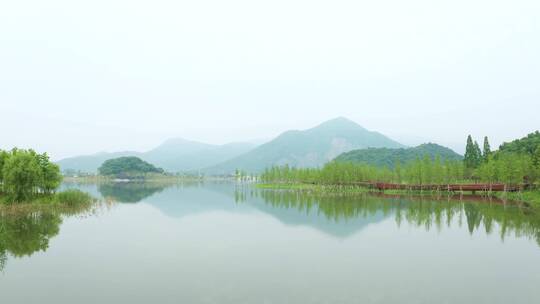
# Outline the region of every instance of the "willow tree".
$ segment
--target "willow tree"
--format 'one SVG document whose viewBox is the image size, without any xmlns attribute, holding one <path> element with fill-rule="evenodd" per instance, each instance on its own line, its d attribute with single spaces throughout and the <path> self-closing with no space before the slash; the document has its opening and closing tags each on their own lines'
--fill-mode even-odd
<svg viewBox="0 0 540 304">
<path fill-rule="evenodd" d="M 60 185 L 62 178 L 58 165 L 51 162 L 46 154 L 39 154 L 32 150 L 14 149 L 8 152 L 0 151 L 0 181 L 1 190 L 11 201 L 20 202 L 29 200 L 37 195 L 44 194 L 49 194 L 55 191 Z"/>
<path fill-rule="evenodd" d="M 31 199 L 36 193 L 41 177 L 41 171 L 38 163 L 35 157 L 24 151 L 14 151 L 7 159 L 3 167 L 3 186 L 4 190 L 11 200 L 19 202 Z"/>
</svg>

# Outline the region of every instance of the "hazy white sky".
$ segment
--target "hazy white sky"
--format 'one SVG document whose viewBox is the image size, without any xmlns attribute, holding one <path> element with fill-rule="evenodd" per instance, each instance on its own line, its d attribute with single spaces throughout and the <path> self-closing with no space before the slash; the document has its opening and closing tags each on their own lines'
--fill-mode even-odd
<svg viewBox="0 0 540 304">
<path fill-rule="evenodd" d="M 101 151 L 149 149 L 169 137 L 181 137 L 213 143 L 221 143 L 273 137 L 288 129 L 304 129 L 336 116 L 345 116 L 372 130 L 377 130 L 407 144 L 416 144 L 428 140 L 447 145 L 461 152 L 467 134 L 491 137 L 494 147 L 503 141 L 523 136 L 540 127 L 540 0 L 486 1 L 418 1 L 385 0 L 379 1 L 298 1 L 217 1 L 114 0 L 100 1 L 18 0 L 0 1 L 0 148 L 31 147 L 51 153 L 54 158 Z"/>
</svg>

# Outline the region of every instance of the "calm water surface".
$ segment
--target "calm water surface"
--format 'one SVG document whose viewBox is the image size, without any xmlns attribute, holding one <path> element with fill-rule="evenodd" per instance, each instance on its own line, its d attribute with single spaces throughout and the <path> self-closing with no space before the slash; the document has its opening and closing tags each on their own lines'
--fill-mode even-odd
<svg viewBox="0 0 540 304">
<path fill-rule="evenodd" d="M 63 185 L 80 188 L 106 200 L 91 213 L 76 214 L 2 215 L 0 221 L 0 303 L 291 303 L 540 303 L 540 216 L 523 208 L 492 202 L 459 202 L 442 200 L 367 196 L 321 197 L 317 195 L 255 189 L 223 183 L 166 186 L 134 184 L 98 185 Z"/>
</svg>

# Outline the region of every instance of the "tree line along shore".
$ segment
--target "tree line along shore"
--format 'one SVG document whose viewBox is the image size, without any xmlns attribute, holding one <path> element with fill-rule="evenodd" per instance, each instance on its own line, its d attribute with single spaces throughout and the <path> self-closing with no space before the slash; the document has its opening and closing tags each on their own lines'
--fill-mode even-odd
<svg viewBox="0 0 540 304">
<path fill-rule="evenodd" d="M 238 169 L 234 177 L 238 180 L 258 181 L 262 187 L 292 185 L 299 189 L 304 185 L 326 186 L 326 189 L 343 189 L 343 186 L 366 186 L 383 190 L 407 190 L 466 191 L 470 189 L 481 189 L 486 192 L 501 191 L 508 192 L 512 191 L 525 192 L 528 200 L 539 201 L 538 186 L 540 179 L 540 135 L 538 131 L 523 138 L 501 145 L 498 150 L 492 152 L 486 136 L 482 148 L 470 135 L 467 139 L 464 159 L 447 159 L 437 155 L 426 155 L 403 163 L 398 159 L 394 159 L 387 165 L 380 166 L 352 160 L 342 161 L 338 158 L 319 168 L 297 168 L 286 165 L 267 168 L 260 175 L 248 174 Z M 10 151 L 0 151 L 0 202 L 29 202 L 38 201 L 57 202 L 71 199 L 84 201 L 88 198 L 81 193 L 61 194 L 56 192 L 63 178 L 58 165 L 52 163 L 46 153 L 40 154 L 32 150 L 14 149 Z M 99 175 L 93 179 L 108 181 L 114 180 L 139 181 L 162 179 L 170 179 L 171 175 L 159 168 L 136 157 L 122 157 L 105 161 L 99 169 Z M 465 186 L 484 184 L 482 188 Z M 244 176 L 251 177 L 245 180 Z"/>
<path fill-rule="evenodd" d="M 540 180 L 540 132 L 530 133 L 527 137 L 501 145 L 497 151 L 491 151 L 488 138 L 484 138 L 483 150 L 470 135 L 467 139 L 466 151 L 463 160 L 453 160 L 443 159 L 439 156 L 431 157 L 427 155 L 409 162 L 401 164 L 399 160 L 395 160 L 393 166 L 376 166 L 364 163 L 332 161 L 320 168 L 292 168 L 288 166 L 277 166 L 266 169 L 259 177 L 264 187 L 280 187 L 280 185 L 296 185 L 295 188 L 303 188 L 298 185 L 309 185 L 324 186 L 328 189 L 334 188 L 338 189 L 342 186 L 371 186 L 381 183 L 392 184 L 386 189 L 393 190 L 431 190 L 444 191 L 452 188 L 454 192 L 461 185 L 474 185 L 483 184 L 487 186 L 483 188 L 492 195 L 490 190 L 501 189 L 519 192 L 502 194 L 509 197 L 528 201 L 540 206 L 540 193 L 537 188 Z"/>
<path fill-rule="evenodd" d="M 90 204 L 94 199 L 86 193 L 76 190 L 57 191 L 62 181 L 62 177 L 59 167 L 51 161 L 46 153 L 40 154 L 33 150 L 17 149 L 15 148 L 9 151 L 0 150 L 0 205 L 15 203 L 20 204 L 52 204 L 73 205 Z"/>
</svg>

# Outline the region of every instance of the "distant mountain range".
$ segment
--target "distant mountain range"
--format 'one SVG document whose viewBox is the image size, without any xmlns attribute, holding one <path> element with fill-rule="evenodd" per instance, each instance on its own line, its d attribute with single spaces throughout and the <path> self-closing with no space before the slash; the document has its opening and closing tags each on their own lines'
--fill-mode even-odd
<svg viewBox="0 0 540 304">
<path fill-rule="evenodd" d="M 351 120 L 341 117 L 323 123 L 313 128 L 306 130 L 295 130 L 284 132 L 276 138 L 264 144 L 258 146 L 252 143 L 234 143 L 223 145 L 213 145 L 176 138 L 168 140 L 156 148 L 144 153 L 131 151 L 111 153 L 102 153 L 91 155 L 74 157 L 61 160 L 58 163 L 63 170 L 69 169 L 86 172 L 95 173 L 100 165 L 108 159 L 125 156 L 136 156 L 169 172 L 201 172 L 209 175 L 226 174 L 231 174 L 237 169 L 252 173 L 258 173 L 270 166 L 287 164 L 293 167 L 318 167 L 335 158 L 363 161 L 368 159 L 375 165 L 392 165 L 390 160 L 399 155 L 402 163 L 416 155 L 435 153 L 451 160 L 462 157 L 451 150 L 441 146 L 430 144 L 408 149 L 403 145 L 377 132 L 367 130 Z M 357 151 L 342 155 L 353 150 Z"/>
<path fill-rule="evenodd" d="M 227 160 L 235 157 L 253 149 L 257 145 L 249 143 L 233 143 L 222 145 L 213 145 L 177 138 L 168 140 L 156 148 L 144 153 L 131 151 L 108 153 L 100 153 L 92 155 L 72 157 L 61 160 L 57 162 L 63 170 L 72 170 L 92 173 L 96 173 L 100 165 L 108 159 L 127 156 L 136 156 L 156 166 L 164 169 L 169 172 L 182 172 L 195 171 L 202 168 L 218 164 Z"/>
<path fill-rule="evenodd" d="M 432 143 L 423 144 L 416 147 L 395 149 L 381 148 L 374 148 L 355 150 L 342 154 L 335 159 L 336 161 L 347 162 L 364 163 L 376 166 L 386 166 L 392 168 L 398 160 L 402 163 L 406 163 L 414 160 L 418 158 L 422 158 L 426 155 L 433 159 L 438 155 L 440 156 L 442 160 L 460 160 L 464 158 L 451 149 Z"/>
<path fill-rule="evenodd" d="M 341 117 L 323 123 L 313 128 L 302 131 L 287 131 L 271 141 L 258 147 L 247 153 L 213 167 L 206 168 L 204 172 L 211 174 L 223 174 L 239 169 L 254 173 L 259 172 L 270 166 L 287 164 L 294 167 L 318 167 L 331 160 L 341 154 L 352 150 L 372 147 L 401 148 L 405 146 L 377 132 L 369 131 L 352 121 Z"/>
</svg>

